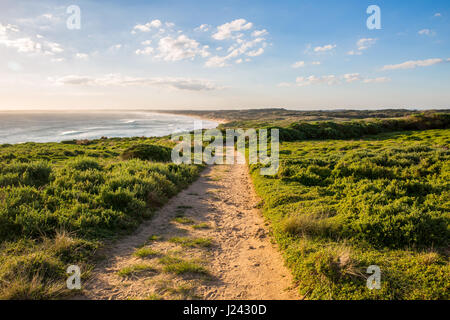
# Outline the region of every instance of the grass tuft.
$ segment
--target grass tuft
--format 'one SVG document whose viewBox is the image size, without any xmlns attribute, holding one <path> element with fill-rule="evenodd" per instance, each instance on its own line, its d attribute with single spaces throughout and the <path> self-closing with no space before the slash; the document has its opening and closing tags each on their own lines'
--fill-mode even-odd
<svg viewBox="0 0 450 320">
<path fill-rule="evenodd" d="M 193 219 L 186 217 L 177 217 L 173 219 L 173 221 L 181 224 L 191 224 L 195 222 Z"/>
<path fill-rule="evenodd" d="M 195 239 L 184 237 L 174 237 L 168 240 L 173 243 L 179 244 L 186 247 L 196 247 L 207 248 L 212 246 L 213 244 L 212 240 L 208 238 L 193 238 Z"/>
<path fill-rule="evenodd" d="M 178 275 L 187 274 L 199 274 L 206 275 L 210 273 L 200 264 L 194 260 L 184 260 L 180 258 L 167 256 L 160 259 L 160 263 L 164 265 L 163 270 L 166 272 L 174 273 Z"/>
<path fill-rule="evenodd" d="M 134 253 L 134 255 L 138 257 L 143 258 L 151 256 L 156 256 L 160 255 L 160 252 L 157 251 L 147 247 L 137 249 Z"/>
<path fill-rule="evenodd" d="M 128 277 L 133 275 L 137 275 L 137 274 L 150 272 L 154 273 L 158 271 L 157 270 L 156 268 L 150 265 L 146 264 L 136 264 L 131 266 L 125 267 L 118 271 L 118 275 L 122 277 Z"/>
<path fill-rule="evenodd" d="M 207 223 L 202 223 L 194 225 L 193 224 L 192 228 L 197 229 L 207 229 L 211 228 L 209 224 Z"/>
</svg>

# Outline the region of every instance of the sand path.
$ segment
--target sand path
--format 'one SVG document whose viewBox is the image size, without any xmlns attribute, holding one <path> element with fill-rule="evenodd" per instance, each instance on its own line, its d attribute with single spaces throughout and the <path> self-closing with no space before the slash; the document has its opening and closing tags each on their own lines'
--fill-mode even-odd
<svg viewBox="0 0 450 320">
<path fill-rule="evenodd" d="M 107 258 L 97 264 L 91 275 L 90 280 L 83 284 L 83 295 L 79 299 L 256 299 L 267 299 L 290 300 L 300 298 L 295 290 L 290 272 L 285 267 L 280 254 L 268 235 L 268 229 L 260 212 L 256 207 L 258 200 L 253 189 L 246 165 L 212 165 L 204 170 L 200 178 L 189 187 L 170 200 L 165 206 L 158 211 L 153 219 L 145 223 L 132 235 L 124 238 L 100 253 Z M 206 269 L 209 274 L 191 273 L 177 274 L 166 269 L 169 256 L 174 261 L 191 262 Z M 139 248 L 151 249 L 157 252 L 146 257 L 139 257 L 132 254 Z M 200 239 L 197 244 L 180 244 L 173 240 L 174 236 L 183 241 Z M 118 272 L 127 270 L 140 265 L 142 270 L 135 270 L 121 276 Z M 153 235 L 158 235 L 154 239 L 148 240 Z M 210 244 L 202 239 L 212 240 Z"/>
</svg>

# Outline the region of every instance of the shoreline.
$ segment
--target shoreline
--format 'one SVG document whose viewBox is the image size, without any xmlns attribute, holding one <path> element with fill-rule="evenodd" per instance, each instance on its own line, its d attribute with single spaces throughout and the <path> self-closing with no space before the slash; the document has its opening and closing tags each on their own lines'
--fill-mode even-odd
<svg viewBox="0 0 450 320">
<path fill-rule="evenodd" d="M 156 111 L 152 111 L 150 112 L 162 114 L 167 114 L 179 116 L 186 116 L 194 118 L 201 120 L 217 122 L 220 124 L 224 124 L 230 122 L 230 120 L 223 119 L 219 118 L 210 118 L 193 114 L 184 114 L 169 112 Z"/>
<path fill-rule="evenodd" d="M 169 133 L 148 132 L 148 135 L 143 135 L 139 134 L 135 135 L 120 135 L 119 127 L 114 127 L 114 132 L 119 135 L 109 134 L 102 134 L 94 137 L 90 134 L 85 137 L 80 137 L 68 135 L 67 137 L 58 135 L 59 136 L 44 140 L 42 135 L 36 134 L 22 140 L 17 139 L 17 137 L 11 137 L 11 139 L 6 139 L 8 134 L 3 135 L 4 140 L 0 141 L 0 145 L 7 144 L 15 145 L 29 143 L 61 143 L 65 141 L 91 140 L 97 140 L 106 137 L 111 139 L 116 138 L 134 138 L 138 137 L 153 138 L 159 138 L 172 135 L 176 133 L 183 132 L 191 129 L 185 128 L 181 131 L 174 128 L 169 129 Z M 159 112 L 151 110 L 152 111 L 138 111 L 140 112 L 153 114 L 153 118 L 158 119 L 158 115 L 166 115 L 167 125 L 176 120 L 171 120 L 171 118 L 184 118 L 184 123 L 186 124 L 190 123 L 188 126 L 190 127 L 194 121 L 198 119 L 208 121 L 213 123 L 208 123 L 202 126 L 208 128 L 216 128 L 221 124 L 226 123 L 225 119 L 213 119 L 205 117 L 200 117 L 192 115 L 185 115 L 174 113 Z M 45 132 L 52 131 L 52 126 L 47 126 L 43 128 Z M 83 129 L 83 133 L 89 133 Z M 24 126 L 22 129 L 26 131 Z M 128 111 L 131 112 L 138 112 L 136 111 Z"/>
</svg>

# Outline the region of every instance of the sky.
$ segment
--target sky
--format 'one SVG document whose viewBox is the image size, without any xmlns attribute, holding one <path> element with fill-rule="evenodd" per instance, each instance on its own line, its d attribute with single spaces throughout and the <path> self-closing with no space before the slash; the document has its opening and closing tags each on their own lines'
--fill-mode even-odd
<svg viewBox="0 0 450 320">
<path fill-rule="evenodd" d="M 286 1 L 244 0 L 199 1 L 173 0 L 111 0 L 107 1 L 69 0 L 1 0 L 0 5 L 0 110 L 53 109 L 232 109 L 280 107 L 303 110 L 323 109 L 450 108 L 450 2 L 446 0 L 421 1 L 305 0 Z M 374 11 L 366 12 L 373 4 L 380 9 L 379 19 L 374 20 Z M 379 20 L 380 28 L 368 27 Z"/>
</svg>

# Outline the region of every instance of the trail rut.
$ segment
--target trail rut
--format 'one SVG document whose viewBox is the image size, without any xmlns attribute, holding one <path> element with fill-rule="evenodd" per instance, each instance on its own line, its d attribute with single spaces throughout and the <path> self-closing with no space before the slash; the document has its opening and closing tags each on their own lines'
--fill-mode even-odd
<svg viewBox="0 0 450 320">
<path fill-rule="evenodd" d="M 256 206 L 258 202 L 245 164 L 217 165 L 206 168 L 199 179 L 172 199 L 156 213 L 155 217 L 145 223 L 133 234 L 124 238 L 101 252 L 106 258 L 98 264 L 83 287 L 83 295 L 78 299 L 257 299 L 294 300 L 299 298 L 290 273 L 283 264 L 282 258 L 276 247 L 271 241 L 263 218 Z M 151 252 L 147 257 L 138 257 L 134 253 L 138 250 Z M 193 272 L 185 272 L 183 267 L 194 268 Z"/>
</svg>

